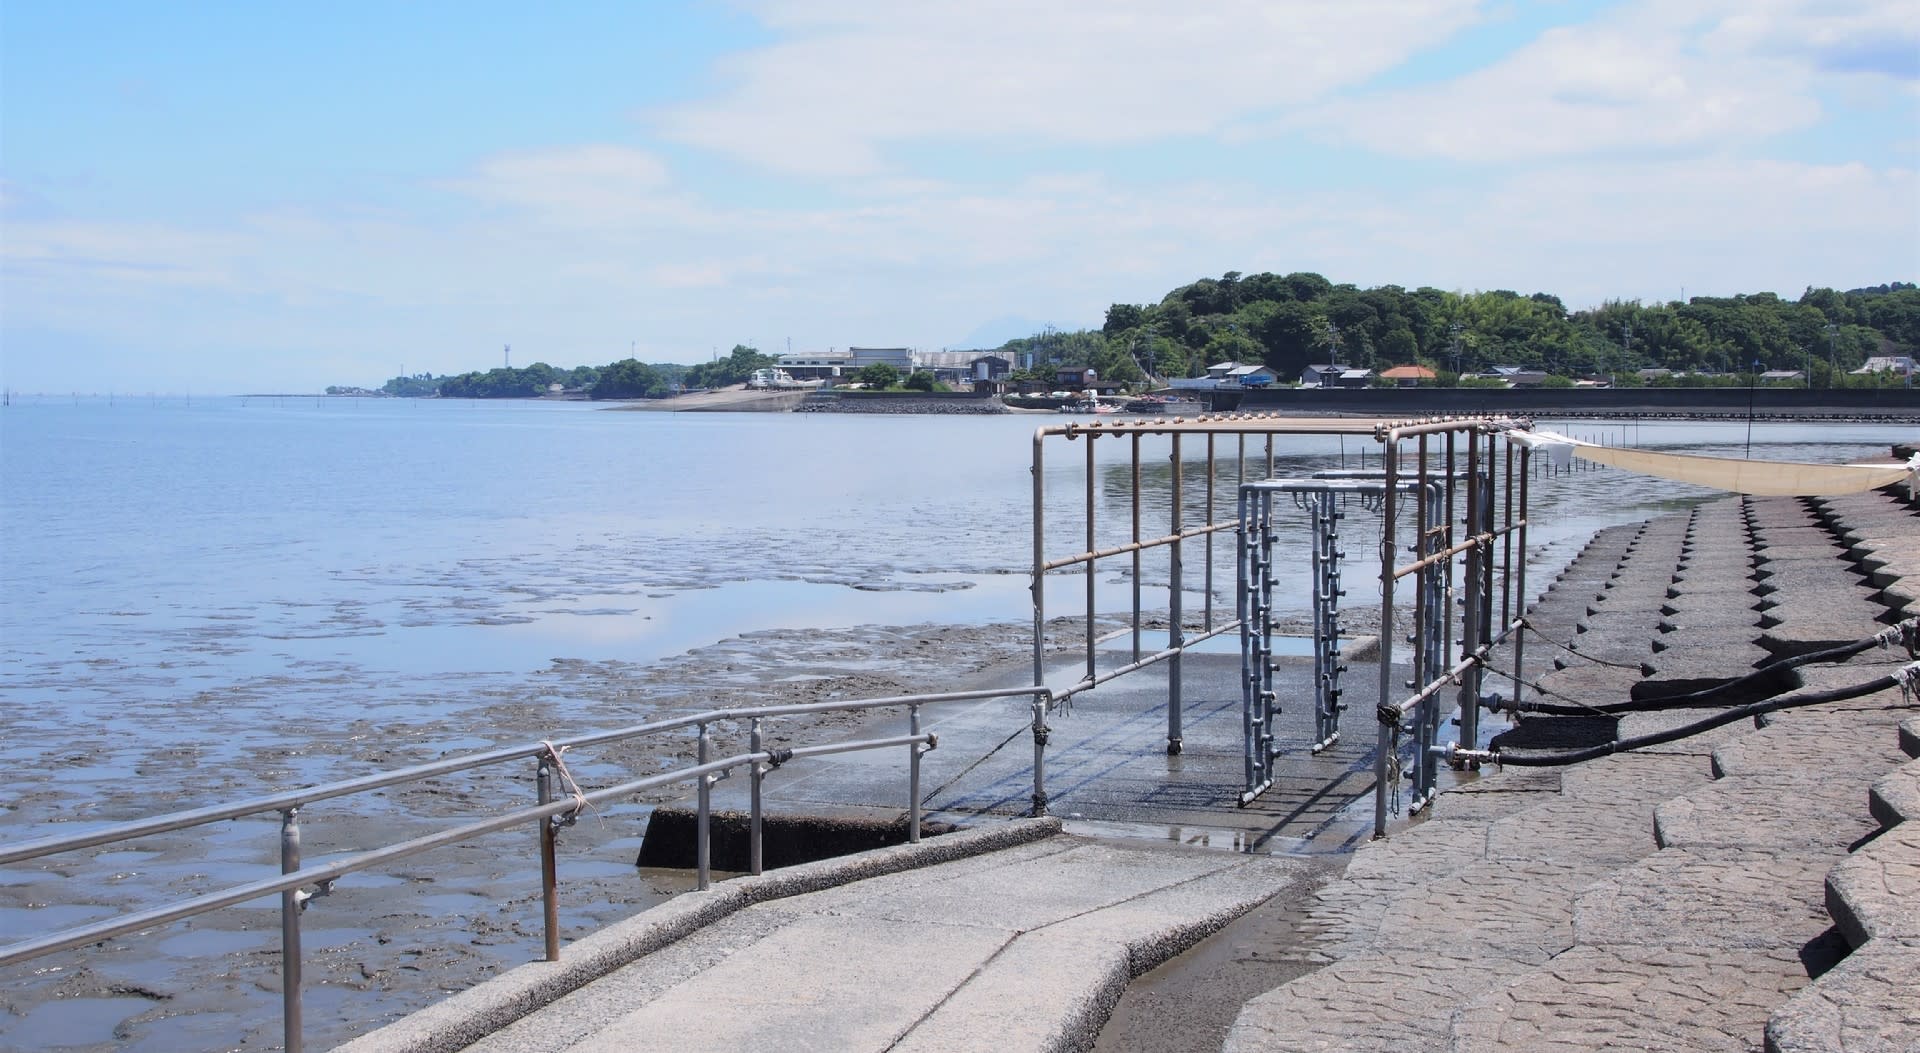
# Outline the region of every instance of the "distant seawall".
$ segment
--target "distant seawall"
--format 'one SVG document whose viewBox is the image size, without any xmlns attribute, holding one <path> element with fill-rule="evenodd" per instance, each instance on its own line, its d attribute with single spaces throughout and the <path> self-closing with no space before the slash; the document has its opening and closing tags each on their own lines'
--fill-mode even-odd
<svg viewBox="0 0 1920 1053">
<path fill-rule="evenodd" d="M 995 395 L 966 392 L 897 392 L 833 391 L 811 392 L 796 408 L 797 412 L 890 414 L 926 414 L 971 415 L 1003 414 L 1010 411 Z"/>
<path fill-rule="evenodd" d="M 1822 390 L 1730 387 L 1696 388 L 1535 389 L 1437 388 L 1338 389 L 1288 388 L 1220 393 L 1214 409 L 1277 412 L 1288 414 L 1336 413 L 1398 417 L 1443 414 L 1515 416 L 1745 418 L 1751 405 L 1755 417 L 1906 419 L 1920 420 L 1920 389 L 1898 388 Z"/>
</svg>

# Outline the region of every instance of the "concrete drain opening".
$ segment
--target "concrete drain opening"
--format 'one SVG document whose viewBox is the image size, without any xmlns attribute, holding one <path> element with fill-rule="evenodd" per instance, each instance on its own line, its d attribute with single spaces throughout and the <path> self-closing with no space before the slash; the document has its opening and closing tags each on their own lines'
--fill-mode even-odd
<svg viewBox="0 0 1920 1053">
<path fill-rule="evenodd" d="M 813 815 L 762 815 L 763 867 L 770 870 L 905 843 L 909 840 L 908 823 L 904 815 L 888 819 Z M 662 807 L 653 810 L 636 863 L 640 867 L 691 869 L 697 866 L 697 813 L 690 808 Z M 711 840 L 711 865 L 714 870 L 738 873 L 750 871 L 750 815 L 742 811 L 716 811 L 710 814 Z M 921 826 L 922 840 L 958 829 L 954 824 L 923 820 Z"/>
</svg>

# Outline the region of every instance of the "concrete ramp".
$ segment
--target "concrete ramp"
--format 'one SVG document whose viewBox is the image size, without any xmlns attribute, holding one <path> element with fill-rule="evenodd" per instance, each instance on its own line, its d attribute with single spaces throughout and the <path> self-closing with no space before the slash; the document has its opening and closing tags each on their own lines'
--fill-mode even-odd
<svg viewBox="0 0 1920 1053">
<path fill-rule="evenodd" d="M 521 996 L 529 979 L 565 966 L 533 964 L 347 1046 L 356 1052 L 467 1048 L 478 1051 L 564 1050 L 595 1053 L 651 1048 L 693 1052 L 770 1048 L 786 1050 L 1060 1050 L 1089 1048 L 1128 982 L 1278 893 L 1302 893 L 1309 880 L 1306 863 L 1147 841 L 1110 841 L 1056 833 L 1042 839 L 937 865 L 875 876 L 757 903 L 727 914 L 488 1034 L 475 1036 L 471 1020 Z M 624 924 L 647 924 L 646 914 Z"/>
</svg>

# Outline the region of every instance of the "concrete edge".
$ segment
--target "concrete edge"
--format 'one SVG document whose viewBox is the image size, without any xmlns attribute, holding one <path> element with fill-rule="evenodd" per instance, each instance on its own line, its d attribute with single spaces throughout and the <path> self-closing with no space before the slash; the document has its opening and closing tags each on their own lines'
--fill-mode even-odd
<svg viewBox="0 0 1920 1053">
<path fill-rule="evenodd" d="M 335 1048 L 342 1053 L 453 1053 L 618 969 L 752 905 L 1001 850 L 1044 839 L 1060 832 L 1061 820 L 1057 816 L 1005 821 L 912 844 L 900 845 L 726 881 L 705 892 L 691 892 L 588 935 L 563 948 L 561 961 L 527 963 Z"/>
</svg>

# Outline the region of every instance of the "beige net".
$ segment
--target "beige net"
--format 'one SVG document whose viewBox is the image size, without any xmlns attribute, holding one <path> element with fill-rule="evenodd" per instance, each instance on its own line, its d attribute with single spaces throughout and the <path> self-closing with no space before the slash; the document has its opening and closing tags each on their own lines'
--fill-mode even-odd
<svg viewBox="0 0 1920 1053">
<path fill-rule="evenodd" d="M 1705 486 L 1730 492 L 1761 496 L 1827 496 L 1863 492 L 1903 482 L 1913 485 L 1920 480 L 1920 454 L 1903 464 L 1820 464 L 1713 457 L 1598 445 L 1550 432 L 1536 432 L 1528 436 L 1529 444 L 1551 451 L 1554 446 L 1569 448 L 1574 457 L 1647 475 Z"/>
</svg>

